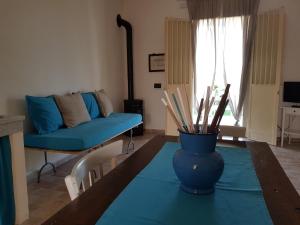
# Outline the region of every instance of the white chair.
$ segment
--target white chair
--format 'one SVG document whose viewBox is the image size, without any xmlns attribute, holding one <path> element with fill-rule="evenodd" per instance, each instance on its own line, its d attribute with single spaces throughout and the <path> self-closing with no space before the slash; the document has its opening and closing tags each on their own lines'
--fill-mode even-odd
<svg viewBox="0 0 300 225">
<path fill-rule="evenodd" d="M 115 156 L 122 154 L 123 142 L 124 141 L 120 140 L 100 148 L 89 153 L 79 160 L 74 166 L 72 170 L 71 174 L 65 177 L 65 181 L 71 200 L 73 200 L 78 197 L 81 193 L 85 191 L 89 188 L 98 180 L 103 176 L 103 163 L 106 161 L 111 160 L 111 166 L 112 168 L 116 167 L 116 160 Z"/>
</svg>

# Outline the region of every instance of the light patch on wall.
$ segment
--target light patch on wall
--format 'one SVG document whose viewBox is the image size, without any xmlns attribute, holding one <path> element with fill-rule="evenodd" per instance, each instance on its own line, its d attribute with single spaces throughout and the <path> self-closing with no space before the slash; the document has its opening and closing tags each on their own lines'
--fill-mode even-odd
<svg viewBox="0 0 300 225">
<path fill-rule="evenodd" d="M 183 9 L 187 8 L 187 4 L 186 0 L 177 0 L 179 4 L 179 8 L 182 9 Z"/>
</svg>

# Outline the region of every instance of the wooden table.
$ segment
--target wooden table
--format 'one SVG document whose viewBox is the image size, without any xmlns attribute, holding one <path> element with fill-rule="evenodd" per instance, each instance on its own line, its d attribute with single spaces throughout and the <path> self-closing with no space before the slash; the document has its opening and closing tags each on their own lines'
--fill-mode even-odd
<svg viewBox="0 0 300 225">
<path fill-rule="evenodd" d="M 113 170 L 98 182 L 95 185 L 50 218 L 42 225 L 94 225 L 112 202 L 118 195 L 128 184 L 152 159 L 160 150 L 166 141 L 176 141 L 177 139 L 173 137 L 163 136 L 157 136 L 149 142 Z M 295 189 L 286 175 L 269 147 L 266 143 L 252 142 L 242 143 L 244 142 L 228 142 L 225 144 L 232 144 L 239 147 L 244 146 L 251 150 L 252 157 L 255 168 L 263 190 L 264 198 L 274 224 L 275 225 L 300 225 L 300 198 Z"/>
</svg>

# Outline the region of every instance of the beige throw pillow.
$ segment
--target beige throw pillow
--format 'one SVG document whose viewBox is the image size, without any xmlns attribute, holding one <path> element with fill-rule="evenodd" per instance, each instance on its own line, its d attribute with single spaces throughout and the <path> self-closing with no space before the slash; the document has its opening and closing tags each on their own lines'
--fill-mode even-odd
<svg viewBox="0 0 300 225">
<path fill-rule="evenodd" d="M 61 96 L 55 96 L 55 99 L 59 109 L 63 117 L 65 125 L 69 128 L 74 127 L 84 122 L 90 121 L 91 119 L 89 114 L 87 110 L 83 99 L 80 93 L 74 93 L 76 94 L 72 94 Z"/>
<path fill-rule="evenodd" d="M 105 90 L 102 90 L 95 92 L 95 95 L 99 105 L 100 105 L 101 111 L 104 117 L 108 117 L 113 111 L 113 106 L 110 99 L 109 98 L 104 91 Z"/>
</svg>

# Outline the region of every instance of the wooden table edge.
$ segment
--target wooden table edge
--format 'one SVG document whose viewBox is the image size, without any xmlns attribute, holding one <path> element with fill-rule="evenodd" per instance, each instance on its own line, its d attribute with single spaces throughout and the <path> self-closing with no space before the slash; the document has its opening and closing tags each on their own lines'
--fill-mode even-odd
<svg viewBox="0 0 300 225">
<path fill-rule="evenodd" d="M 70 203 L 47 220 L 43 225 L 94 225 L 113 201 L 129 183 L 153 158 L 167 141 L 177 142 L 177 137 L 158 135 L 145 144 L 141 149 L 133 154 L 88 190 L 75 200 Z M 281 167 L 274 154 L 266 143 L 256 142 L 231 142 L 225 141 L 224 144 L 232 144 L 239 147 L 247 147 L 251 152 L 253 163 L 255 167 L 257 175 L 261 184 L 265 201 L 274 225 L 299 225 L 300 217 L 300 198 L 295 189 Z"/>
</svg>

